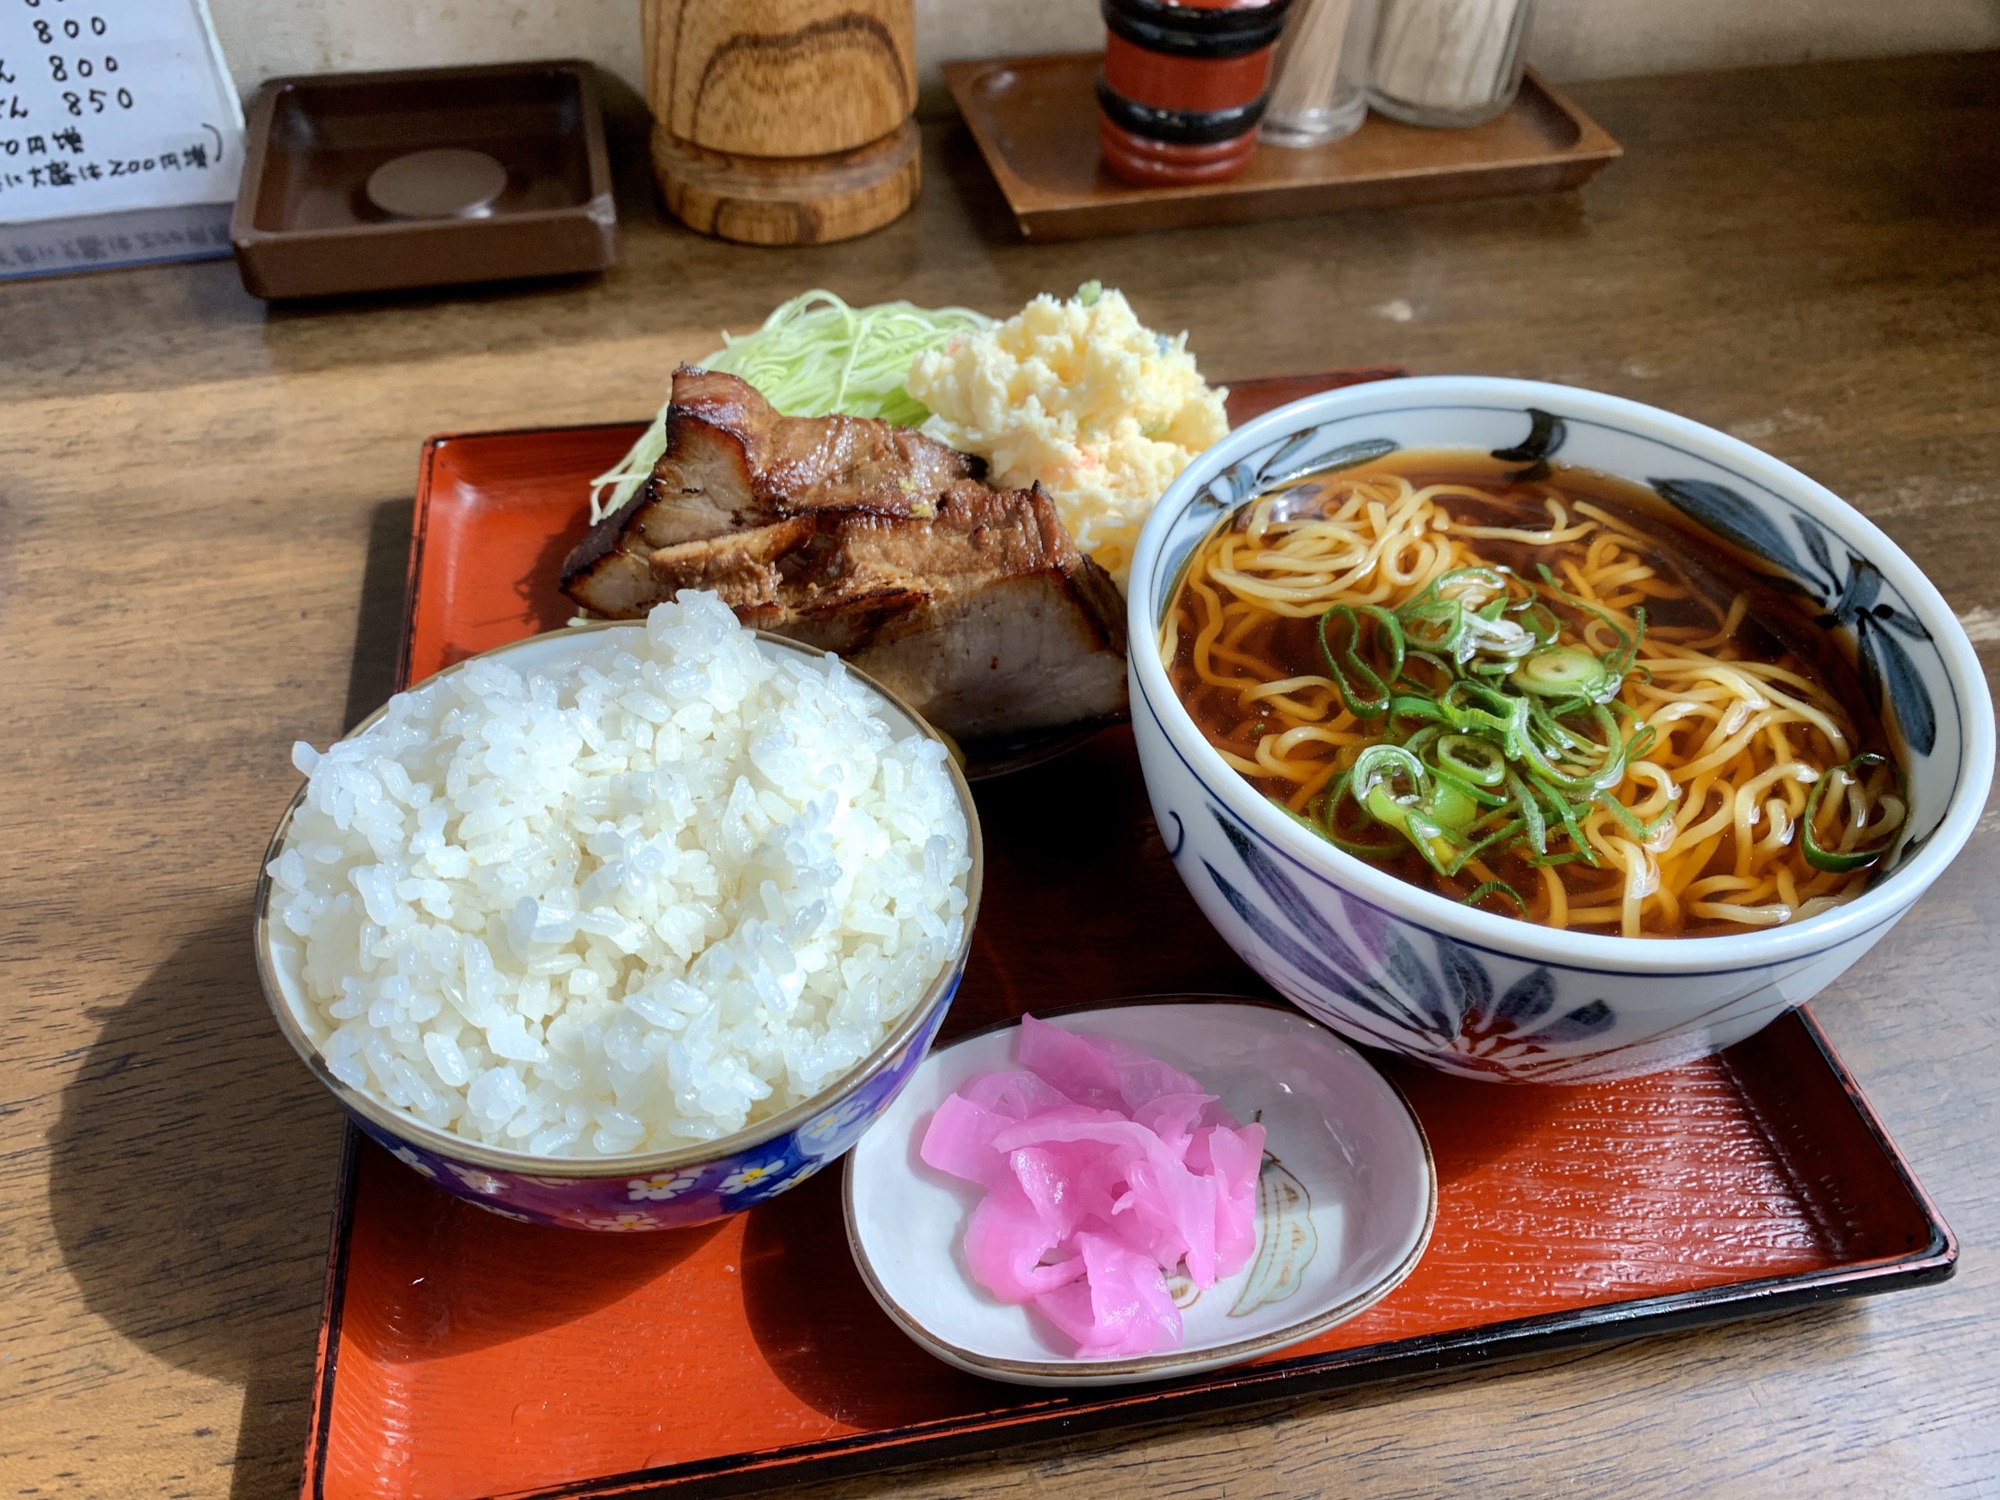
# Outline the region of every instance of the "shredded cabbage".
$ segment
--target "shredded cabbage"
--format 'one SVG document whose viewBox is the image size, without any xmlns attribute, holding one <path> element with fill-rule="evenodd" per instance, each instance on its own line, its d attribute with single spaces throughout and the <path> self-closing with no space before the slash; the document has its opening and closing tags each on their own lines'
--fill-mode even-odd
<svg viewBox="0 0 2000 1500">
<path fill-rule="evenodd" d="M 960 334 L 990 328 L 995 320 L 967 308 L 923 309 L 904 300 L 856 309 L 831 292 L 814 289 L 775 309 L 757 331 L 738 339 L 725 334 L 725 347 L 698 362 L 702 367 L 737 375 L 756 387 L 777 410 L 792 416 L 819 416 L 835 413 L 878 418 L 900 425 L 918 426 L 931 412 L 903 388 L 914 359 Z M 594 523 L 622 506 L 643 484 L 665 449 L 668 400 L 640 439 L 616 466 L 592 481 L 591 516 Z"/>
</svg>

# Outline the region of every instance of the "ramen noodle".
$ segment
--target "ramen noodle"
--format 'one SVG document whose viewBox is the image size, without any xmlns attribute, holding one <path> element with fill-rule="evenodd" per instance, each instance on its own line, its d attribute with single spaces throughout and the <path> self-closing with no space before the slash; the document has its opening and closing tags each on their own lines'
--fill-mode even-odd
<svg viewBox="0 0 2000 1500">
<path fill-rule="evenodd" d="M 1637 937 L 1721 935 L 1803 919 L 1854 897 L 1893 843 L 1907 811 L 1899 765 L 1842 634 L 1822 627 L 1804 600 L 1715 535 L 1694 529 L 1635 486 L 1580 469 L 1543 465 L 1521 473 L 1480 454 L 1429 451 L 1308 477 L 1252 499 L 1195 549 L 1163 625 L 1161 648 L 1178 694 L 1217 752 L 1259 790 L 1339 848 L 1454 900 L 1560 928 Z"/>
</svg>

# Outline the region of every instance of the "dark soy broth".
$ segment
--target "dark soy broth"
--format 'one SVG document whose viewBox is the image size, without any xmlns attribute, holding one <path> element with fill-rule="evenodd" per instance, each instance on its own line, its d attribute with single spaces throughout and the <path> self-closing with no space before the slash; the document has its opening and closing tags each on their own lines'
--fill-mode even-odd
<svg viewBox="0 0 2000 1500">
<path fill-rule="evenodd" d="M 1657 818 L 1651 840 L 1668 897 L 1649 901 L 1635 931 L 1626 896 L 1645 881 L 1606 859 L 1551 860 L 1521 837 L 1492 847 L 1450 874 L 1406 837 L 1385 838 L 1356 800 L 1335 811 L 1333 827 L 1359 842 L 1388 845 L 1369 862 L 1456 901 L 1498 883 L 1519 895 L 1477 895 L 1483 909 L 1574 928 L 1643 936 L 1714 936 L 1764 926 L 1782 898 L 1795 918 L 1856 893 L 1867 871 L 1835 876 L 1807 861 L 1800 828 L 1809 770 L 1829 771 L 1863 751 L 1891 761 L 1859 794 L 1870 809 L 1896 806 L 1892 743 L 1863 686 L 1849 633 L 1819 624 L 1814 603 L 1765 574 L 1731 544 L 1686 520 L 1645 488 L 1588 470 L 1552 465 L 1543 476 L 1475 452 L 1405 451 L 1361 467 L 1305 479 L 1245 504 L 1197 548 L 1178 587 L 1169 620 L 1171 681 L 1203 733 L 1260 792 L 1324 828 L 1328 791 L 1368 744 L 1399 741 L 1379 722 L 1343 709 L 1331 687 L 1293 689 L 1280 698 L 1245 699 L 1247 687 L 1307 678 L 1326 683 L 1332 670 L 1320 640 L 1322 608 L 1366 596 L 1392 611 L 1419 591 L 1368 580 L 1346 596 L 1337 589 L 1288 616 L 1226 586 L 1259 551 L 1250 530 L 1260 504 L 1271 531 L 1332 516 L 1361 484 L 1453 487 L 1428 502 L 1447 523 L 1407 530 L 1399 560 L 1448 541 L 1459 550 L 1453 566 L 1479 565 L 1532 581 L 1546 565 L 1566 591 L 1585 579 L 1601 598 L 1637 600 L 1644 613 L 1633 670 L 1616 693 L 1620 725 L 1658 723 L 1643 757 L 1659 769 L 1625 785 L 1626 800 L 1651 788 L 1678 831 L 1714 825 L 1744 784 L 1758 801 L 1750 824 L 1732 818 L 1718 836 L 1681 846 Z M 1684 779 L 1681 772 L 1719 754 L 1716 738 L 1733 716 L 1751 724 L 1764 681 L 1808 705 L 1846 733 L 1846 753 L 1806 715 L 1782 714 L 1721 767 Z M 1529 582 L 1563 627 L 1559 644 L 1602 646 L 1610 634 L 1565 592 Z M 1574 527 L 1586 523 L 1578 503 L 1598 511 L 1589 535 L 1565 540 L 1465 536 L 1470 527 L 1551 533 L 1553 498 Z M 1702 652 L 1714 662 L 1691 707 L 1661 700 L 1698 641 L 1712 639 Z M 1343 745 L 1298 737 L 1280 753 L 1284 774 L 1247 764 L 1309 723 L 1349 737 Z M 1716 681 L 1752 684 L 1740 707 L 1717 697 Z M 1387 649 L 1381 627 L 1368 626 L 1378 668 Z M 1197 666 L 1197 640 L 1210 629 L 1207 671 Z M 1443 680 L 1411 668 L 1419 693 Z M 1280 570 L 1253 574 L 1288 584 L 1301 575 Z M 1351 525 L 1364 538 L 1371 523 L 1364 512 Z M 1481 825 L 1447 846 L 1471 844 Z"/>
</svg>

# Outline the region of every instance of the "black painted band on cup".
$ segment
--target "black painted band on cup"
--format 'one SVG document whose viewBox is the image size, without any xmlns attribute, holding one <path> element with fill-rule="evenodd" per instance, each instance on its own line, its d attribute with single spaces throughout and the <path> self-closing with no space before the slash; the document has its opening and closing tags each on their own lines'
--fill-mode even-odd
<svg viewBox="0 0 2000 1500">
<path fill-rule="evenodd" d="M 1275 0 L 1267 6 L 1218 10 L 1163 3 L 1159 0 L 1100 0 L 1101 13 L 1108 27 L 1127 42 L 1147 50 L 1179 56 L 1221 60 L 1241 56 L 1274 43 L 1282 31 L 1291 0 Z"/>
<path fill-rule="evenodd" d="M 1095 85 L 1101 109 L 1111 123 L 1134 135 L 1167 144 L 1184 145 L 1211 144 L 1237 138 L 1259 124 L 1269 102 L 1269 90 L 1248 104 L 1210 111 L 1161 109 L 1133 101 L 1114 91 L 1099 74 Z"/>
</svg>

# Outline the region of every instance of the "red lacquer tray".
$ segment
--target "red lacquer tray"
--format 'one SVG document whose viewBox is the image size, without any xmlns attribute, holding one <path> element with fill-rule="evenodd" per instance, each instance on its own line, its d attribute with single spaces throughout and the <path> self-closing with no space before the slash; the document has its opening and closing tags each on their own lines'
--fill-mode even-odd
<svg viewBox="0 0 2000 1500">
<path fill-rule="evenodd" d="M 1176 1384 L 1058 1394 L 984 1382 L 934 1362 L 900 1334 L 869 1298 L 848 1256 L 833 1173 L 726 1223 L 679 1234 L 591 1235 L 508 1222 L 444 1195 L 350 1131 L 340 1190 L 303 1492 L 308 1497 L 610 1496 L 648 1493 L 727 1494 L 982 1450 L 1016 1442 L 1763 1313 L 1947 1278 L 1957 1244 L 1808 1015 L 1796 1012 L 1716 1058 L 1637 1081 L 1566 1088 L 1469 1082 L 1384 1059 L 1429 1133 L 1439 1177 L 1439 1214 L 1429 1251 L 1407 1283 L 1363 1316 L 1266 1360 Z M 1063 760 L 979 786 L 988 868 L 973 956 L 945 1037 L 1030 1009 L 1166 992 L 1269 993 L 1198 915 L 1153 830 L 1129 733 L 1112 730 Z M 554 587 L 555 568 L 582 525 L 587 480 L 616 460 L 641 428 L 627 425 L 437 438 L 426 445 L 415 519 L 402 677 L 414 682 L 461 656 L 559 623 L 571 611 Z M 1231 405 L 1237 419 L 1324 385 L 1392 371 L 1239 386 Z"/>
</svg>

